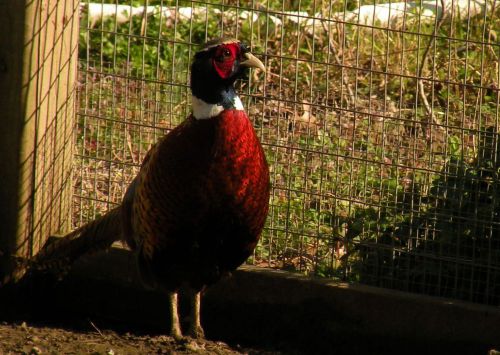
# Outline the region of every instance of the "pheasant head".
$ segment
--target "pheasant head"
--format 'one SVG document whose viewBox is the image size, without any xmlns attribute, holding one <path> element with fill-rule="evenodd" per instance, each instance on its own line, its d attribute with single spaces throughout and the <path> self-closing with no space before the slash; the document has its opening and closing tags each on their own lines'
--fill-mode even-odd
<svg viewBox="0 0 500 355">
<path fill-rule="evenodd" d="M 219 39 L 207 43 L 203 49 L 196 53 L 191 69 L 191 87 L 193 98 L 193 114 L 196 119 L 201 119 L 210 118 L 216 116 L 225 109 L 243 109 L 241 102 L 236 93 L 234 87 L 235 80 L 244 77 L 250 67 L 258 68 L 264 71 L 265 67 L 261 61 L 249 52 L 248 47 L 239 41 L 234 39 Z"/>
</svg>

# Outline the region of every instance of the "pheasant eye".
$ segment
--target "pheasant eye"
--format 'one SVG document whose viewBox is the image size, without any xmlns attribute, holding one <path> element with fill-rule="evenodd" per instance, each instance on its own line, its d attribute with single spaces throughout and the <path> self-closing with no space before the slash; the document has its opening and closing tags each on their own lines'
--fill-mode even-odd
<svg viewBox="0 0 500 355">
<path fill-rule="evenodd" d="M 231 57 L 232 54 L 230 50 L 226 48 L 225 48 L 221 50 L 215 58 L 218 62 L 223 62 Z"/>
<path fill-rule="evenodd" d="M 229 78 L 234 74 L 236 61 L 239 55 L 239 47 L 235 44 L 232 43 L 227 45 L 222 45 L 216 48 L 213 57 L 212 62 L 217 73 L 220 78 L 225 79 Z"/>
</svg>

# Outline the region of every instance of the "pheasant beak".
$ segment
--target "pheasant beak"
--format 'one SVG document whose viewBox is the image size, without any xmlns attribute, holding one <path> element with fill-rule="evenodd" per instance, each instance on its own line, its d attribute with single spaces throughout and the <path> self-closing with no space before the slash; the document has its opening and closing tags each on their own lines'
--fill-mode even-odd
<svg viewBox="0 0 500 355">
<path fill-rule="evenodd" d="M 240 66 L 248 67 L 252 67 L 260 69 L 265 72 L 265 67 L 263 63 L 256 57 L 250 53 L 249 54 L 248 52 L 243 54 L 243 55 L 245 59 L 244 61 L 240 62 Z"/>
</svg>

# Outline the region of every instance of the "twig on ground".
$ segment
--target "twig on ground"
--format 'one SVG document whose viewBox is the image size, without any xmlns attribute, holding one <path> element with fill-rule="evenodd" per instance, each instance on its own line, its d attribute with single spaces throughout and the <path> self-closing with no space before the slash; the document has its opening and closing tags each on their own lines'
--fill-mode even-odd
<svg viewBox="0 0 500 355">
<path fill-rule="evenodd" d="M 90 324 L 97 332 L 101 337 L 106 338 L 105 336 L 95 324 L 89 319 L 88 320 Z"/>
<path fill-rule="evenodd" d="M 434 31 L 433 36 L 431 36 L 422 56 L 422 60 L 418 69 L 417 78 L 418 89 L 419 95 L 422 101 L 427 113 L 428 118 L 428 122 L 424 124 L 422 121 L 422 127 L 424 132 L 427 132 L 428 126 L 429 122 L 431 122 L 435 124 L 439 129 L 444 130 L 444 128 L 440 125 L 435 116 L 432 108 L 427 98 L 423 81 L 422 73 L 427 61 L 431 46 L 434 44 L 437 34 L 439 30 L 443 24 L 446 17 L 445 12 L 445 0 L 441 0 L 441 13 L 438 21 L 435 27 Z M 426 133 L 426 137 L 428 134 Z"/>
<path fill-rule="evenodd" d="M 342 63 L 335 48 L 335 43 L 334 45 L 332 37 L 330 34 L 328 30 L 328 28 L 325 22 L 321 22 L 324 29 L 328 36 L 328 40 L 330 49 L 332 52 L 334 57 L 337 64 L 338 65 L 342 68 Z M 346 88 L 348 92 L 349 96 L 349 100 L 352 105 L 356 104 L 355 103 L 355 96 L 352 88 L 350 84 L 347 76 L 345 76 L 342 70 L 342 83 Z"/>
<path fill-rule="evenodd" d="M 136 164 L 137 164 L 136 158 L 132 147 L 132 139 L 129 131 L 126 127 L 126 134 L 125 134 L 127 146 L 131 158 L 133 163 Z"/>
</svg>

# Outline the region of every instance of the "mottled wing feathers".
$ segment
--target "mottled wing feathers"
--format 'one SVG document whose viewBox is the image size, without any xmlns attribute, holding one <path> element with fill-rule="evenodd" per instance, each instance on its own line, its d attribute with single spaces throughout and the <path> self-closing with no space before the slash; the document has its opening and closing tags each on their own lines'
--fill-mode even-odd
<svg viewBox="0 0 500 355">
<path fill-rule="evenodd" d="M 177 241 L 168 237 L 180 233 L 196 224 L 197 216 L 203 209 L 203 201 L 196 198 L 201 194 L 202 186 L 207 169 L 210 144 L 213 139 L 213 133 L 209 124 L 188 119 L 160 140 L 153 151 L 143 165 L 137 177 L 137 184 L 132 209 L 132 224 L 133 236 L 142 249 L 144 254 L 151 257 L 154 249 L 170 246 Z"/>
</svg>

